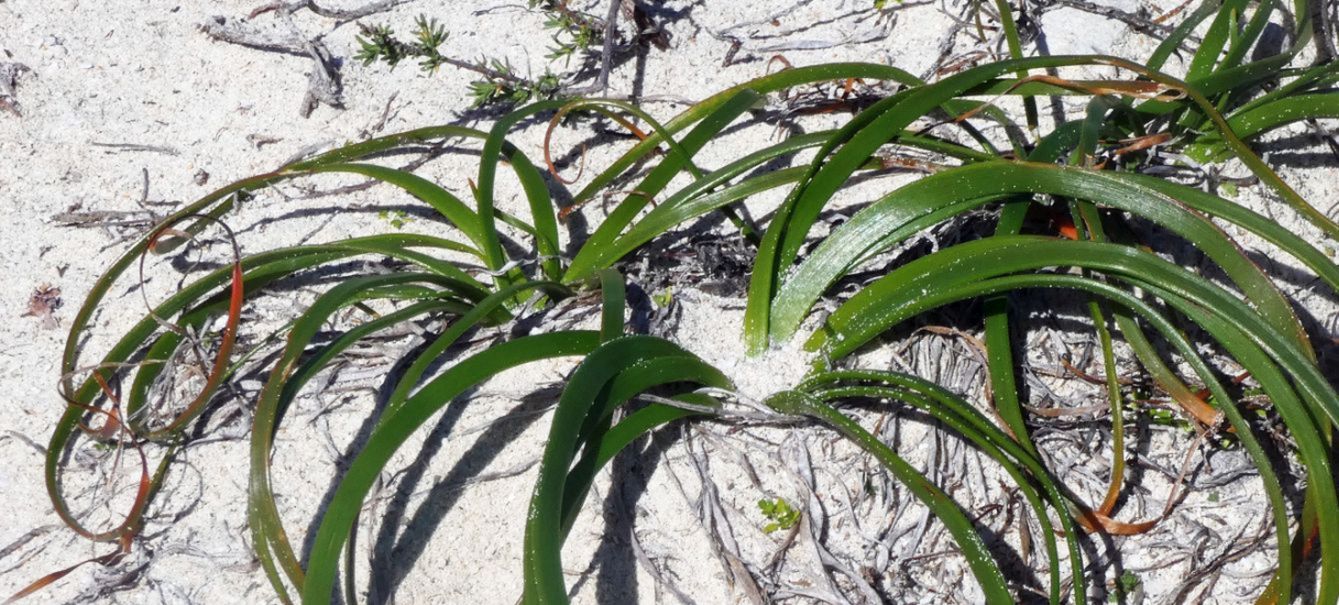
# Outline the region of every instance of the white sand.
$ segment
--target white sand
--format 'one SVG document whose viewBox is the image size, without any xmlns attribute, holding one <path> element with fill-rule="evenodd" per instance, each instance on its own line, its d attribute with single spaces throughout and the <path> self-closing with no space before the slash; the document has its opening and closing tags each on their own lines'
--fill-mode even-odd
<svg viewBox="0 0 1339 605">
<path fill-rule="evenodd" d="M 357 27 L 299 12 L 296 23 L 343 61 L 344 110 L 321 106 L 307 119 L 297 116 L 312 61 L 209 40 L 197 27 L 215 14 L 238 20 L 255 7 L 248 3 L 214 1 L 197 3 L 0 0 L 0 61 L 26 64 L 15 91 L 22 117 L 0 111 L 0 230 L 9 285 L 0 292 L 0 307 L 11 319 L 0 326 L 0 387 L 9 406 L 0 418 L 0 489 L 9 512 L 0 524 L 0 549 L 40 526 L 58 523 L 43 488 L 40 451 L 62 406 L 55 389 L 65 332 L 23 314 L 32 290 L 45 282 L 60 288 L 65 305 L 53 315 L 63 329 L 100 271 L 126 247 L 116 231 L 60 226 L 51 217 L 68 210 L 139 211 L 143 170 L 148 172 L 150 201 L 187 202 L 231 180 L 266 171 L 307 148 L 366 138 L 391 103 L 383 133 L 456 121 L 471 75 L 448 69 L 426 76 L 413 65 L 365 67 L 353 59 Z M 699 517 L 724 519 L 747 564 L 763 567 L 785 536 L 764 534 L 756 500 L 777 495 L 833 516 L 825 541 L 835 557 L 909 602 L 972 601 L 980 595 L 939 525 L 922 523 L 925 512 L 846 445 L 824 432 L 760 430 L 728 440 L 697 434 L 648 459 L 644 492 L 636 501 L 636 536 L 662 576 L 697 603 L 749 602 L 744 588 L 729 581 Z M 549 363 L 510 373 L 484 386 L 419 465 L 420 435 L 388 469 L 418 469 L 401 521 L 412 525 L 393 561 L 409 570 L 394 591 L 395 603 L 513 603 L 518 595 L 522 520 L 548 416 L 523 415 L 498 424 L 536 384 L 558 386 L 571 363 Z M 181 458 L 134 554 L 115 569 L 82 568 L 26 602 L 264 603 L 277 601 L 250 551 L 246 517 L 246 440 L 222 439 L 194 446 Z M 887 62 L 919 75 L 930 67 L 951 21 L 934 2 L 909 3 L 897 12 L 891 36 L 868 43 L 880 30 L 864 0 L 810 3 L 770 24 L 777 3 L 665 2 L 673 48 L 646 54 L 643 95 L 694 99 L 763 73 L 777 44 L 811 47 L 846 40 L 830 49 L 783 51 L 795 65 L 844 60 Z M 290 416 L 275 451 L 276 486 L 289 529 L 298 545 L 339 457 L 370 409 L 365 391 L 306 397 Z M 1254 536 L 1266 509 L 1256 480 L 1248 476 L 1209 493 L 1195 493 L 1151 535 L 1116 541 L 1131 569 L 1191 554 L 1205 560 L 1231 548 L 1238 529 Z M 484 54 L 506 58 L 522 72 L 542 73 L 549 42 L 540 17 L 516 3 L 410 3 L 363 21 L 394 24 L 403 32 L 425 10 L 452 32 L 444 51 L 469 59 Z M 799 380 L 808 361 L 793 348 L 748 360 L 739 339 L 741 300 L 675 290 L 684 310 L 676 338 L 733 377 L 742 393 L 761 398 Z M 598 567 L 588 566 L 605 532 L 607 478 L 601 481 L 564 554 L 578 603 L 678 602 L 638 561 L 625 532 L 608 537 Z M 954 493 L 974 511 L 1002 501 L 993 470 L 957 444 L 903 417 L 897 442 L 908 459 L 990 488 L 982 493 Z M 1120 24 L 1062 8 L 1041 19 L 1050 54 L 1109 52 L 1138 59 L 1155 45 Z M 0 558 L 0 597 L 42 575 L 108 551 L 61 528 L 41 535 Z M 254 252 L 311 237 L 318 241 L 388 228 L 374 210 L 290 218 L 243 234 L 244 251 Z M 833 596 L 817 546 L 801 537 L 776 573 L 775 595 L 810 602 Z M 384 187 L 339 198 L 288 202 L 269 191 L 228 220 L 240 226 L 297 209 L 362 208 L 409 201 Z M 1107 466 L 1109 443 L 1077 430 L 1092 455 L 1058 461 L 1057 471 L 1085 468 L 1069 480 L 1094 499 L 1101 494 Z M 1339 170 L 1331 158 L 1314 167 L 1282 169 L 1283 176 L 1323 210 L 1335 205 Z M 1232 564 L 1211 592 L 1216 602 L 1237 602 L 1261 587 L 1269 559 L 1256 556 Z M 947 357 L 971 355 L 958 339 L 931 335 L 903 354 L 917 369 L 943 369 Z M 143 309 L 124 283 L 114 290 L 91 351 Z M 462 194 L 476 167 L 471 156 L 438 159 L 421 173 Z M 717 517 L 696 507 L 702 488 L 687 456 L 688 448 L 706 452 L 723 507 Z M 1324 327 L 1333 331 L 1334 295 L 1311 283 L 1283 284 Z M 1191 557 L 1139 575 L 1150 594 L 1163 603 L 1192 565 Z M 1145 470 L 1147 494 L 1133 494 L 1125 518 L 1141 519 L 1160 511 L 1167 480 Z M 766 144 L 768 129 L 754 129 L 703 151 L 702 165 L 717 166 L 743 148 Z M 1315 232 L 1256 187 L 1243 189 L 1240 199 L 1319 242 Z M 1184 433 L 1161 431 L 1153 439 L 1154 459 L 1175 469 L 1189 440 Z M 761 60 L 720 67 L 731 45 L 712 35 L 731 28 Z M 254 317 L 278 321 L 293 310 L 290 297 L 253 302 Z M 632 93 L 636 61 L 627 61 L 611 77 L 612 94 Z M 246 426 L 243 418 L 210 426 L 207 437 L 238 437 Z M 542 129 L 530 128 L 513 138 L 537 158 Z M 516 432 L 516 443 L 493 456 L 486 440 Z M 909 180 L 908 175 L 852 191 L 857 198 Z M 1325 153 L 1311 138 L 1276 154 Z M 861 589 L 837 572 L 840 589 L 858 604 Z M 1215 457 L 1215 471 L 1243 463 L 1238 452 Z M 465 486 L 451 482 L 474 474 L 509 477 Z M 1066 404 L 1079 405 L 1101 401 L 1090 388 Z M 340 385 L 375 385 L 370 371 L 367 378 L 341 377 Z M 674 104 L 647 105 L 660 118 L 674 114 Z M 574 145 L 582 134 L 564 130 L 557 145 Z M 169 149 L 137 151 L 95 144 L 160 146 Z M 757 216 L 776 203 L 775 195 L 753 205 Z M 888 368 L 888 348 L 866 356 Z M 375 525 L 360 538 L 365 549 L 382 529 Z M 998 528 L 1006 512 L 994 509 L 987 523 Z M 619 481 L 621 489 L 642 490 L 639 480 Z M 505 187 L 499 199 L 523 209 Z M 596 150 L 588 160 L 593 167 L 609 152 Z M 1109 4 L 1132 11 L 1138 3 L 1120 0 Z M 385 513 L 385 498 L 363 520 Z M 817 485 L 812 501 L 801 485 Z"/>
</svg>

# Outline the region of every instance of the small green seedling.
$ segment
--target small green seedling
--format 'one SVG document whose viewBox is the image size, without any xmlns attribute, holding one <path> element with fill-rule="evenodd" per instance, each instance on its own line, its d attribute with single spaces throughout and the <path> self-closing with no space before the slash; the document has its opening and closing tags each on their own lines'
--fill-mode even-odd
<svg viewBox="0 0 1339 605">
<path fill-rule="evenodd" d="M 1132 572 L 1126 571 L 1120 577 L 1117 584 L 1117 590 L 1109 594 L 1108 601 L 1114 603 L 1120 600 L 1119 595 L 1130 595 L 1137 591 L 1141 586 L 1142 582 L 1138 576 Z"/>
<path fill-rule="evenodd" d="M 383 210 L 378 213 L 378 217 L 382 220 L 386 222 L 392 227 L 396 229 L 401 229 L 409 223 L 415 220 L 402 210 Z"/>
<path fill-rule="evenodd" d="M 779 497 L 771 500 L 765 499 L 758 500 L 758 506 L 765 517 L 772 521 L 763 527 L 763 532 L 769 534 L 779 530 L 789 530 L 797 524 L 800 518 L 800 512 L 792 507 L 785 499 Z"/>
<path fill-rule="evenodd" d="M 667 308 L 673 301 L 673 292 L 672 288 L 666 288 L 666 289 L 653 295 L 652 300 L 658 308 Z"/>
</svg>

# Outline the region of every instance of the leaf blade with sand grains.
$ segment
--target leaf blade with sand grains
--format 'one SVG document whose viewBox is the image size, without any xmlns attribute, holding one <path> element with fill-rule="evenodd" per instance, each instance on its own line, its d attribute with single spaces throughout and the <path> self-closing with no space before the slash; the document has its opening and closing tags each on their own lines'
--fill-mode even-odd
<svg viewBox="0 0 1339 605">
<path fill-rule="evenodd" d="M 1051 266 L 1078 266 L 1113 277 L 1154 294 L 1213 335 L 1240 362 L 1267 358 L 1284 369 L 1300 391 L 1302 404 L 1285 392 L 1269 393 L 1298 443 L 1319 511 L 1333 511 L 1337 514 L 1320 514 L 1322 524 L 1334 524 L 1339 511 L 1324 440 L 1314 420 L 1327 417 L 1332 424 L 1339 415 L 1339 399 L 1314 363 L 1289 336 L 1269 326 L 1258 313 L 1233 296 L 1193 274 L 1152 255 L 1125 246 L 1018 236 L 1002 236 L 955 246 L 897 269 L 857 294 L 829 317 L 823 329 L 811 338 L 808 346 L 823 349 L 831 358 L 844 356 L 895 324 L 918 313 L 953 301 L 1020 287 L 1063 285 L 1095 293 L 1138 313 L 1157 328 L 1195 368 L 1255 459 L 1262 476 L 1272 475 L 1269 459 L 1258 451 L 1251 430 L 1229 396 L 1182 335 L 1142 301 L 1092 279 L 1036 274 L 1009 275 Z M 1288 524 L 1281 494 L 1270 487 L 1280 545 L 1280 568 L 1291 573 L 1287 537 Z M 1336 595 L 1336 559 L 1323 557 L 1320 595 Z M 1339 539 L 1337 531 L 1320 529 L 1321 541 Z M 1252 372 L 1270 373 L 1269 367 L 1246 367 Z M 1249 335 L 1232 326 L 1252 326 Z"/>
<path fill-rule="evenodd" d="M 789 339 L 822 293 L 832 284 L 863 261 L 952 216 L 996 200 L 1022 194 L 1047 194 L 1086 200 L 1096 200 L 1150 220 L 1191 241 L 1219 265 L 1262 312 L 1265 319 L 1309 348 L 1305 334 L 1288 302 L 1268 278 L 1221 230 L 1195 210 L 1219 216 L 1284 243 L 1285 249 L 1317 261 L 1319 252 L 1275 223 L 1227 201 L 1164 181 L 1124 177 L 1107 172 L 1036 163 L 987 162 L 944 171 L 901 187 L 862 210 L 824 239 L 798 266 L 776 294 L 772 312 L 775 339 Z M 1339 271 L 1316 264 L 1332 278 L 1339 278 Z"/>
<path fill-rule="evenodd" d="M 798 182 L 769 225 L 757 257 L 757 265 L 751 279 L 745 321 L 745 337 L 751 352 L 758 353 L 769 343 L 771 335 L 771 305 L 781 282 L 822 209 L 853 172 L 882 145 L 894 140 L 898 132 L 933 109 L 1004 73 L 1026 69 L 1086 65 L 1108 65 L 1131 71 L 1170 91 L 1181 93 L 1188 104 L 1205 114 L 1213 127 L 1235 154 L 1294 210 L 1330 235 L 1339 235 L 1339 225 L 1308 203 L 1240 140 L 1204 93 L 1195 86 L 1127 60 L 1103 55 L 1075 55 L 1042 57 L 1003 61 L 973 68 L 930 85 L 915 88 L 882 100 L 855 117 L 811 162 L 811 174 Z M 1264 64 L 1272 59 L 1235 68 L 1266 72 Z"/>
</svg>

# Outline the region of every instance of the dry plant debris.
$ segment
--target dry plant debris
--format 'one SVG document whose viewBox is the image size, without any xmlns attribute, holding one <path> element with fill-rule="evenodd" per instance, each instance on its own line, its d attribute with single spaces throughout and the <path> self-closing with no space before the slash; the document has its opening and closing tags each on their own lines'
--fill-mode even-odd
<svg viewBox="0 0 1339 605">
<path fill-rule="evenodd" d="M 32 70 L 22 63 L 12 62 L 0 62 L 0 108 L 16 116 L 21 116 L 19 103 L 17 97 L 17 86 L 20 76 Z"/>
<path fill-rule="evenodd" d="M 484 130 L 447 124 L 373 138 L 287 163 L 217 190 L 171 214 L 111 265 L 75 316 L 61 378 L 66 408 L 47 449 L 52 500 L 67 525 L 118 550 L 88 562 L 120 565 L 87 598 L 95 599 L 142 580 L 149 551 L 135 548 L 159 485 L 218 413 L 252 443 L 247 527 L 259 561 L 280 600 L 358 601 L 360 521 L 384 502 L 392 540 L 423 471 L 398 472 L 391 462 L 432 421 L 443 439 L 481 432 L 494 447 L 519 439 L 498 427 L 550 417 L 535 458 L 501 473 L 452 474 L 428 498 L 537 470 L 524 524 L 523 602 L 566 603 L 570 585 L 607 572 L 565 568 L 562 548 L 591 500 L 604 500 L 616 519 L 637 516 L 633 463 L 657 455 L 736 591 L 750 601 L 876 602 L 909 596 L 967 602 L 1138 600 L 1149 598 L 1145 574 L 1180 565 L 1186 578 L 1159 597 L 1176 601 L 1210 596 L 1233 563 L 1265 561 L 1245 582 L 1267 602 L 1312 589 L 1323 602 L 1339 599 L 1339 492 L 1328 469 L 1339 402 L 1314 346 L 1334 336 L 1298 318 L 1280 282 L 1239 245 L 1234 233 L 1267 240 L 1300 264 L 1302 279 L 1334 295 L 1339 269 L 1320 247 L 1334 243 L 1339 223 L 1298 193 L 1254 144 L 1289 124 L 1339 117 L 1333 62 L 1288 67 L 1307 47 L 1307 25 L 1295 21 L 1294 45 L 1278 53 L 1250 54 L 1279 5 L 1198 10 L 1174 27 L 1146 29 L 1168 37 L 1145 64 L 1106 56 L 1024 56 L 1039 11 L 1000 3 L 963 8 L 961 33 L 977 43 L 957 56 L 951 39 L 925 79 L 878 63 L 790 65 L 690 105 L 668 121 L 617 99 L 542 100 L 505 113 Z M 286 194 L 287 183 L 332 175 L 367 179 L 305 196 L 347 195 L 381 183 L 409 193 L 426 207 L 379 209 L 390 230 L 243 254 L 230 214 L 243 202 Z M 772 393 L 742 387 L 717 364 L 676 341 L 685 315 L 705 296 L 743 297 L 743 340 L 760 364 L 791 344 L 811 352 Z M 598 114 L 635 134 L 629 149 L 571 191 L 550 160 L 548 174 L 508 137 L 517 125 L 551 115 L 549 134 L 576 113 Z M 275 473 L 285 433 L 318 430 L 341 472 L 309 524 L 309 550 L 295 548 Z M 556 392 L 535 379 L 527 406 L 466 432 L 453 420 L 498 373 L 560 359 L 580 360 L 562 367 Z M 138 263 L 143 318 L 106 352 L 81 347 L 117 282 Z M 375 412 L 346 451 L 330 430 L 362 372 L 385 379 Z M 782 129 L 836 120 L 711 163 L 697 153 L 735 128 Z M 1260 481 L 1259 498 L 1234 490 L 1251 522 L 1202 516 L 1186 499 L 1248 478 Z M 615 537 L 666 594 L 682 602 L 670 555 L 648 547 L 638 528 Z M 1309 238 L 1214 192 L 1238 185 L 1268 191 L 1273 209 L 1306 222 Z M 219 39 L 313 58 L 311 42 L 216 24 Z M 414 171 L 445 155 L 477 157 L 478 173 L 452 190 Z M 172 296 L 151 300 L 144 264 L 152 256 L 179 270 Z M 1153 559 L 1126 566 L 1123 544 L 1147 536 L 1165 536 Z M 1036 105 L 1062 96 L 1088 101 L 1047 125 Z M 336 20 L 351 15 L 309 3 L 267 5 L 251 16 L 308 9 Z M 868 205 L 842 208 L 835 199 L 864 185 L 882 189 Z M 1169 57 L 1184 46 L 1193 51 L 1185 79 L 1162 72 Z M 249 308 L 267 302 L 288 311 L 280 325 L 268 325 Z M 93 519 L 71 504 L 82 497 L 125 516 Z M 398 581 L 375 568 L 370 593 L 385 599 Z M 231 258 L 205 262 L 199 249 L 211 242 L 231 248 Z M 90 468 L 95 476 L 81 492 L 60 478 Z M 762 213 L 748 206 L 771 189 L 786 195 Z M 375 161 L 399 153 L 419 157 L 398 169 Z M 331 407 L 313 413 L 294 408 L 307 395 Z M 1226 180 L 1218 167 L 1227 161 L 1251 176 Z M 503 209 L 505 177 L 523 207 Z M 69 569 L 41 578 L 19 594 L 41 589 Z M 683 230 L 699 220 L 714 227 L 709 236 Z M 1006 102 L 1025 106 L 1024 121 L 1000 108 Z M 389 375 L 368 360 L 396 360 Z M 579 237 L 562 229 L 589 219 Z"/>
<path fill-rule="evenodd" d="M 41 284 L 35 288 L 30 296 L 27 309 L 23 315 L 25 317 L 34 317 L 40 320 L 44 329 L 55 329 L 60 325 L 54 314 L 63 304 L 60 288 L 47 284 Z"/>
</svg>

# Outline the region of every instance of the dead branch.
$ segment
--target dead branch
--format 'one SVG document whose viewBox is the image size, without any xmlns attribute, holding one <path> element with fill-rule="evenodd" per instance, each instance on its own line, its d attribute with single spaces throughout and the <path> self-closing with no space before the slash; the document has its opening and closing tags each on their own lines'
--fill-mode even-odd
<svg viewBox="0 0 1339 605">
<path fill-rule="evenodd" d="M 290 30 L 285 30 L 275 26 L 262 27 L 245 20 L 230 20 L 222 16 L 213 16 L 200 25 L 200 30 L 211 39 L 264 51 L 281 53 L 299 57 L 308 56 L 304 41 Z"/>
<path fill-rule="evenodd" d="M 310 116 L 317 106 L 323 104 L 336 108 L 342 108 L 342 85 L 339 73 L 332 55 L 320 38 L 308 39 L 291 19 L 291 10 L 286 7 L 279 11 L 279 19 L 286 27 L 274 26 L 262 27 L 245 20 L 230 20 L 222 16 L 211 17 L 199 27 L 211 39 L 255 49 L 311 59 L 313 66 L 308 79 L 308 86 L 299 109 L 300 115 L 305 118 Z"/>
</svg>

